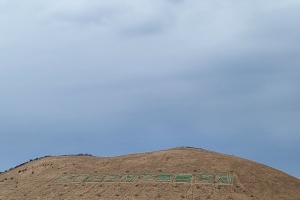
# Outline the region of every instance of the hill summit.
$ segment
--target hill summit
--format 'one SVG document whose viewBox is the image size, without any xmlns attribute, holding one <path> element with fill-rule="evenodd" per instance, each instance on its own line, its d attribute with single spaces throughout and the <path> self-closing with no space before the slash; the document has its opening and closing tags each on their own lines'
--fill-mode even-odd
<svg viewBox="0 0 300 200">
<path fill-rule="evenodd" d="M 280 200 L 300 200 L 300 180 L 273 168 L 241 158 L 196 148 L 182 147 L 159 151 L 113 157 L 96 157 L 88 155 L 64 156 L 49 156 L 31 161 L 20 165 L 0 175 L 0 200 L 13 199 L 94 199 L 146 200 L 161 199 L 178 200 L 182 199 L 197 200 L 207 199 L 214 200 L 220 199 L 229 200 Z"/>
</svg>

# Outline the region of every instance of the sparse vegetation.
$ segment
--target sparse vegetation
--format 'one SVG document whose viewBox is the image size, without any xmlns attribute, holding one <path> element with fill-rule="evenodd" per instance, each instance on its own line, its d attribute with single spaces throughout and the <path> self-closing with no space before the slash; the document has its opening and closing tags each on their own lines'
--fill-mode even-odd
<svg viewBox="0 0 300 200">
<path fill-rule="evenodd" d="M 169 150 L 160 151 L 141 154 L 137 154 L 106 158 L 98 158 L 92 157 L 88 154 L 65 155 L 61 157 L 51 157 L 46 160 L 40 158 L 29 161 L 25 163 L 26 165 L 16 170 L 13 167 L 0 177 L 1 184 L 0 193 L 0 199 L 11 199 L 11 197 L 18 199 L 79 199 L 155 199 L 192 199 L 196 200 L 205 199 L 240 199 L 242 200 L 263 199 L 282 200 L 280 199 L 293 200 L 298 199 L 300 195 L 300 180 L 292 177 L 279 171 L 266 166 L 243 159 L 235 157 L 204 150 L 198 150 L 188 147 L 182 147 Z M 105 178 L 102 179 L 100 175 L 108 175 L 113 177 L 113 174 L 121 174 L 120 180 L 133 173 L 139 176 L 134 181 L 105 182 Z M 214 175 L 213 182 L 205 183 L 198 183 L 197 174 L 203 173 L 209 173 Z M 156 182 L 158 174 L 166 172 L 173 174 L 173 179 L 168 182 Z M 232 173 L 234 182 L 226 185 L 223 181 L 215 181 L 225 177 L 216 172 Z M 192 175 L 192 181 L 181 183 L 175 182 L 177 175 L 183 172 L 184 177 L 187 175 Z M 55 182 L 61 176 L 68 181 Z M 142 176 L 145 172 L 153 175 L 146 178 Z M 186 180 L 180 175 L 181 180 Z M 166 161 L 166 157 L 171 158 Z M 93 181 L 87 182 L 93 178 Z M 75 158 L 71 156 L 79 156 Z"/>
<path fill-rule="evenodd" d="M 20 164 L 14 167 L 12 167 L 8 170 L 3 171 L 5 172 L 0 172 L 0 174 L 2 174 L 17 168 L 22 166 L 30 162 L 35 161 L 40 159 L 50 157 L 54 157 L 50 155 L 46 155 L 48 156 L 38 157 L 34 159 L 31 159 L 28 161 Z M 86 154 L 81 153 L 79 154 L 70 154 L 60 155 L 63 156 L 87 156 L 96 157 L 90 154 L 84 153 Z M 20 171 L 19 172 L 20 174 Z"/>
</svg>

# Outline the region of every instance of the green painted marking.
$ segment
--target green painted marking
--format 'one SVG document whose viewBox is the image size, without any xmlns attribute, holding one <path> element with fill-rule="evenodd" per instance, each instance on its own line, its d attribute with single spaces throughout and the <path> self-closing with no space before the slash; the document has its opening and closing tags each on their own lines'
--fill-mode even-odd
<svg viewBox="0 0 300 200">
<path fill-rule="evenodd" d="M 174 182 L 190 182 L 192 179 L 192 174 L 178 174 L 175 178 Z"/>
<path fill-rule="evenodd" d="M 83 182 L 90 176 L 87 174 L 79 174 L 81 175 L 77 175 L 72 178 L 72 182 Z"/>
<path fill-rule="evenodd" d="M 104 180 L 104 182 L 115 182 L 122 176 L 118 174 L 116 175 L 107 175 Z"/>
<path fill-rule="evenodd" d="M 230 174 L 218 174 L 215 179 L 216 184 L 217 183 L 219 182 L 226 183 L 232 183 L 232 175 Z"/>
<path fill-rule="evenodd" d="M 98 174 L 94 174 L 90 175 L 86 174 L 78 174 L 80 175 L 72 174 L 65 174 L 61 175 L 58 179 L 53 182 L 58 183 L 63 183 L 72 182 L 76 183 L 83 182 L 118 182 L 116 181 L 125 182 L 134 182 L 138 177 L 145 182 L 146 181 L 151 181 L 155 180 L 155 182 L 171 182 L 173 179 L 173 173 L 160 173 L 156 178 L 154 173 L 146 173 L 141 175 L 133 174 L 127 174 L 123 175 L 115 174 L 110 175 Z M 196 182 L 220 183 L 231 184 L 233 183 L 233 174 L 226 174 L 222 173 L 215 176 L 215 179 L 213 179 L 213 175 L 206 173 L 199 173 L 194 176 Z M 190 183 L 193 178 L 193 174 L 176 174 L 173 182 L 186 182 Z"/>
<path fill-rule="evenodd" d="M 173 176 L 173 174 L 167 173 L 162 173 L 160 174 L 159 174 L 155 180 L 155 182 L 170 182 L 172 180 Z"/>
<path fill-rule="evenodd" d="M 139 176 L 135 174 L 127 174 L 123 176 L 120 181 L 123 182 L 132 182 Z"/>
<path fill-rule="evenodd" d="M 140 175 L 140 178 L 144 180 L 145 181 L 149 181 L 149 179 L 153 179 L 155 174 L 153 173 L 148 173 Z"/>
<path fill-rule="evenodd" d="M 195 178 L 196 181 L 203 182 L 207 182 L 211 183 L 213 179 L 213 176 L 211 174 L 205 173 L 200 173 L 202 174 L 197 174 Z"/>
<path fill-rule="evenodd" d="M 105 175 L 101 174 L 92 174 L 94 175 L 90 175 L 86 181 L 87 182 L 100 182 L 104 179 Z"/>
<path fill-rule="evenodd" d="M 75 175 L 70 174 L 66 174 L 61 176 L 54 182 L 56 183 L 60 183 L 71 182 L 74 176 Z"/>
</svg>

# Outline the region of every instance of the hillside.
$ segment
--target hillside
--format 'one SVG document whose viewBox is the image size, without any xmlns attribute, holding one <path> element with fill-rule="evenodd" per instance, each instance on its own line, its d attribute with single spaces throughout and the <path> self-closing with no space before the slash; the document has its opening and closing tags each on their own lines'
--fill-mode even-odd
<svg viewBox="0 0 300 200">
<path fill-rule="evenodd" d="M 234 200 L 253 200 L 258 199 L 262 200 L 273 199 L 300 200 L 300 180 L 268 166 L 237 157 L 200 149 L 183 147 L 160 151 L 114 157 L 70 156 L 64 156 L 46 157 L 32 161 L 8 171 L 0 175 L 0 200 L 15 199 L 110 199 L 138 200 L 166 199 L 174 200 L 183 199 L 198 200 L 203 199 L 218 200 L 222 199 Z"/>
</svg>

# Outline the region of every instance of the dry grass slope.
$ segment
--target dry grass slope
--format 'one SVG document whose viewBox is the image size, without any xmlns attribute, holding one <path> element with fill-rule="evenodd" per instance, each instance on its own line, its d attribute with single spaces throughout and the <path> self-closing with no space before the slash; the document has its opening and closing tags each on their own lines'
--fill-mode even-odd
<svg viewBox="0 0 300 200">
<path fill-rule="evenodd" d="M 184 147 L 161 151 L 106 158 L 87 156 L 69 156 L 47 157 L 29 162 L 19 166 L 0 175 L 0 200 L 15 199 L 108 199 L 136 200 L 141 199 L 145 200 L 162 199 L 178 200 L 183 199 L 197 200 L 208 199 L 212 200 L 216 199 L 241 200 L 300 200 L 300 180 L 267 166 L 244 159 L 233 156 L 226 155 L 201 149 L 189 148 Z M 162 173 L 166 173 L 173 174 L 171 182 L 159 182 L 155 181 L 157 176 Z M 121 174 L 121 178 L 114 182 L 106 182 L 105 178 L 101 179 L 98 174 L 111 175 Z M 233 183 L 217 181 L 217 177 L 220 173 L 232 175 Z M 192 179 L 187 182 L 180 181 L 175 182 L 176 174 L 192 174 Z M 196 176 L 203 173 L 210 174 L 214 176 L 211 182 L 204 180 L 199 181 Z M 127 174 L 137 174 L 137 178 L 132 181 L 119 181 Z M 156 174 L 154 178 L 144 181 L 140 176 L 146 173 L 151 173 Z M 62 176 L 72 178 L 59 182 L 56 181 Z M 88 182 L 93 177 L 98 177 L 99 179 L 95 182 Z M 82 175 L 77 177 L 73 175 Z"/>
</svg>

